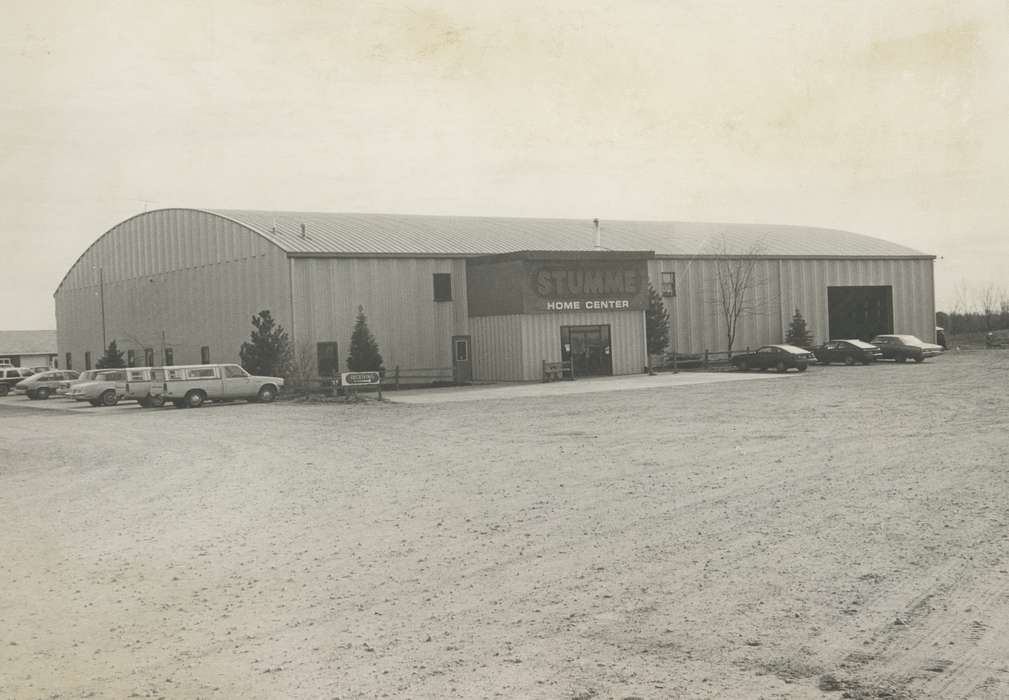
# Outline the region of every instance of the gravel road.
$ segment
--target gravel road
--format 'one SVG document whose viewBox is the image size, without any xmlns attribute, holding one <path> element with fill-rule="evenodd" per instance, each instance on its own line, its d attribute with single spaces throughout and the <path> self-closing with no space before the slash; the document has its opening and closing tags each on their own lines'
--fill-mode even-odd
<svg viewBox="0 0 1009 700">
<path fill-rule="evenodd" d="M 191 410 L 38 410 L 12 397 L 0 409 L 0 698 L 823 698 L 1003 698 L 1009 695 L 1009 418 L 1006 404 L 1009 351 L 953 353 L 922 364 L 818 368 L 779 380 L 665 386 L 629 391 L 427 404 L 230 404 Z"/>
</svg>

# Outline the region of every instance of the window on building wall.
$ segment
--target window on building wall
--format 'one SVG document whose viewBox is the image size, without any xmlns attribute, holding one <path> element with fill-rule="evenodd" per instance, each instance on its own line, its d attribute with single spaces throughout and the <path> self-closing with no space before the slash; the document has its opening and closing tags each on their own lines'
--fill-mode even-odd
<svg viewBox="0 0 1009 700">
<path fill-rule="evenodd" d="M 662 285 L 661 293 L 663 297 L 676 297 L 676 283 L 675 272 L 661 272 L 661 287 Z"/>
<path fill-rule="evenodd" d="M 144 365 L 150 367 L 154 366 L 154 352 L 153 348 L 144 348 Z"/>
<path fill-rule="evenodd" d="M 135 351 L 131 349 L 127 349 L 127 367 L 135 367 Z"/>
<path fill-rule="evenodd" d="M 174 365 L 174 353 L 172 348 L 164 348 L 164 365 Z"/>
<path fill-rule="evenodd" d="M 451 273 L 433 273 L 433 280 L 434 301 L 439 302 L 452 300 L 452 294 Z"/>
<path fill-rule="evenodd" d="M 91 361 L 91 352 L 86 350 L 85 355 L 85 370 L 89 370 L 92 368 Z"/>
<path fill-rule="evenodd" d="M 72 370 L 72 353 L 68 352 L 65 355 L 66 370 Z"/>
<path fill-rule="evenodd" d="M 210 350 L 209 346 L 201 346 L 201 364 L 210 364 Z"/>
</svg>

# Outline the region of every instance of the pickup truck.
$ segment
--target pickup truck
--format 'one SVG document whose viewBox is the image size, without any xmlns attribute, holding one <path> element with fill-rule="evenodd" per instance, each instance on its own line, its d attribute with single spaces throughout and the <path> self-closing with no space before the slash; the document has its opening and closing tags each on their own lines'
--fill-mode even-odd
<svg viewBox="0 0 1009 700">
<path fill-rule="evenodd" d="M 269 403 L 275 399 L 284 383 L 284 378 L 250 375 L 241 367 L 235 364 L 206 364 L 200 365 L 162 367 L 153 370 L 150 394 L 152 400 L 172 403 L 178 408 L 197 408 L 208 401 L 219 402 L 242 400 Z"/>
</svg>

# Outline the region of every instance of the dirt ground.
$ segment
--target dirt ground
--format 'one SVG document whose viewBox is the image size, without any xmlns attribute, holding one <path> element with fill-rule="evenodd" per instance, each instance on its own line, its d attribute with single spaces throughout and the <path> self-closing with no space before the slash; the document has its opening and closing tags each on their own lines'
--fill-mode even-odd
<svg viewBox="0 0 1009 700">
<path fill-rule="evenodd" d="M 1009 351 L 955 353 L 921 364 L 818 368 L 772 381 L 744 381 L 604 393 L 422 405 L 234 404 L 191 410 L 37 410 L 12 397 L 0 405 L 0 698 L 132 698 L 1009 698 Z"/>
</svg>

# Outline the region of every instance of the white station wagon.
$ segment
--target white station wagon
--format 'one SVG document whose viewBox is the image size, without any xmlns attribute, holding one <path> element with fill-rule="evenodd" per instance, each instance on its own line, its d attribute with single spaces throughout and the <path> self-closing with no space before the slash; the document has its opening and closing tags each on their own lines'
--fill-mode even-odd
<svg viewBox="0 0 1009 700">
<path fill-rule="evenodd" d="M 207 401 L 219 401 L 244 400 L 268 403 L 274 400 L 284 383 L 284 378 L 249 375 L 242 367 L 235 364 L 206 364 L 200 365 L 162 367 L 153 369 L 150 396 L 153 401 L 171 402 L 177 407 L 197 408 Z"/>
</svg>

